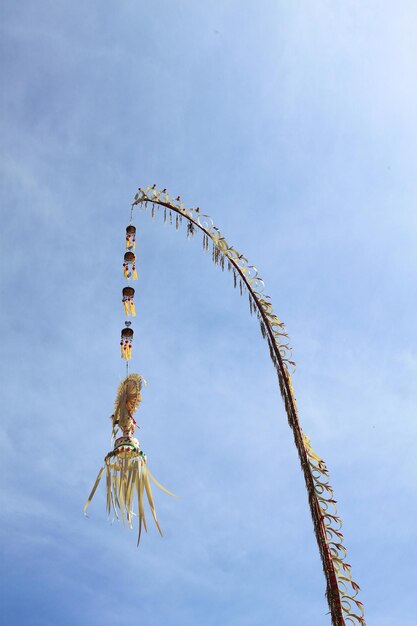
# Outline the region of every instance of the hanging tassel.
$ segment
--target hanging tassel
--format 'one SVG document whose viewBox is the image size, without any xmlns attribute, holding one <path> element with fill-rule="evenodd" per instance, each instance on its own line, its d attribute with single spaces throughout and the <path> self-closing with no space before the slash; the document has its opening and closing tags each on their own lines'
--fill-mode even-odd
<svg viewBox="0 0 417 626">
<path fill-rule="evenodd" d="M 133 250 L 135 249 L 136 229 L 132 224 L 128 224 L 130 225 L 126 227 L 126 248 L 129 250 Z"/>
<path fill-rule="evenodd" d="M 121 358 L 124 358 L 124 345 L 123 341 L 120 341 L 121 353 Z"/>
<path fill-rule="evenodd" d="M 132 315 L 132 316 L 136 315 L 134 304 L 135 289 L 131 286 L 123 287 L 122 294 L 122 300 L 126 316 Z"/>
<path fill-rule="evenodd" d="M 135 265 L 132 266 L 133 274 L 133 280 L 137 280 L 138 278 L 138 277 Z"/>
<path fill-rule="evenodd" d="M 126 522 L 133 529 L 133 519 L 136 515 L 133 510 L 135 495 L 137 503 L 138 529 L 138 546 L 141 538 L 142 527 L 147 531 L 144 501 L 145 494 L 156 526 L 160 534 L 163 534 L 158 520 L 150 481 L 152 480 L 156 486 L 169 495 L 177 497 L 160 484 L 151 474 L 147 467 L 146 455 L 140 450 L 138 440 L 129 436 L 121 436 L 115 442 L 114 450 L 105 457 L 105 464 L 100 470 L 92 490 L 84 507 L 84 514 L 87 515 L 87 510 L 94 496 L 103 474 L 106 469 L 106 507 L 108 516 L 113 509 L 115 517 L 119 520 L 119 513 L 123 523 Z"/>
<path fill-rule="evenodd" d="M 131 251 L 130 250 L 124 254 L 124 265 L 125 273 L 124 271 L 125 278 L 130 278 L 131 276 L 130 268 L 134 269 L 135 265 L 135 258 L 136 260 L 135 254 Z"/>
<path fill-rule="evenodd" d="M 122 356 L 126 361 L 130 360 L 133 341 L 134 331 L 130 328 L 131 322 L 125 322 L 126 327 L 122 329 L 121 334 L 121 342 L 123 342 L 123 349 Z"/>
</svg>

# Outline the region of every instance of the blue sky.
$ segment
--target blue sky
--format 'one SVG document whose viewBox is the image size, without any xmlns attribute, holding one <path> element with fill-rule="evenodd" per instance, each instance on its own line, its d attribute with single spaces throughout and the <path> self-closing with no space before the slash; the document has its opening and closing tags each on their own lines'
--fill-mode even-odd
<svg viewBox="0 0 417 626">
<path fill-rule="evenodd" d="M 291 2 L 271 1 L 37 2 L 2 3 L 1 37 L 2 79 L 1 379 L 2 383 L 2 610 L 5 624 L 55 625 L 250 626 L 322 626 L 329 623 L 323 577 L 298 460 L 265 344 L 231 278 L 212 265 L 200 244 L 138 210 L 138 312 L 132 368 L 149 380 L 139 414 L 141 444 L 155 477 L 182 497 L 178 501 L 156 492 L 157 510 L 165 534 L 162 540 L 152 525 L 137 551 L 135 533 L 106 521 L 104 487 L 100 487 L 86 520 L 81 511 L 110 442 L 110 414 L 123 369 L 119 356 L 119 332 L 124 320 L 120 299 L 124 232 L 136 187 L 155 183 L 210 214 L 227 238 L 260 269 L 278 316 L 286 322 L 298 367 L 294 379 L 302 426 L 329 467 L 343 522 L 348 555 L 370 625 L 410 626 L 416 622 L 413 598 L 416 551 L 416 275 L 417 41 L 415 35 L 417 12 L 414 2 Z"/>
</svg>

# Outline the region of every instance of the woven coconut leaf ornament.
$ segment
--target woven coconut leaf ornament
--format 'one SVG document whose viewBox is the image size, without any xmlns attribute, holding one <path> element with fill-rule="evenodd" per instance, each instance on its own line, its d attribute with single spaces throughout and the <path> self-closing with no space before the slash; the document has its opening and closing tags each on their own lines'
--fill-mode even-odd
<svg viewBox="0 0 417 626">
<path fill-rule="evenodd" d="M 143 527 L 146 531 L 145 502 L 147 502 L 158 531 L 163 534 L 157 517 L 151 485 L 151 481 L 168 495 L 173 495 L 154 478 L 148 469 L 147 458 L 140 446 L 139 440 L 134 436 L 137 424 L 134 415 L 138 408 L 142 399 L 142 389 L 145 383 L 143 377 L 136 373 L 129 373 L 129 363 L 131 359 L 134 333 L 130 321 L 126 321 L 121 331 L 120 346 L 122 359 L 126 360 L 126 375 L 118 387 L 112 418 L 112 431 L 113 449 L 106 456 L 84 508 L 85 515 L 104 474 L 106 478 L 106 508 L 108 516 L 124 521 L 132 528 L 134 519 L 138 517 L 138 545 L 140 540 Z M 130 224 L 126 230 L 126 246 L 128 250 L 124 255 L 124 275 L 126 279 L 137 279 L 136 264 L 136 257 L 134 253 L 136 238 L 136 228 Z M 129 285 L 122 289 L 122 300 L 126 316 L 136 316 L 134 301 L 135 289 Z"/>
</svg>

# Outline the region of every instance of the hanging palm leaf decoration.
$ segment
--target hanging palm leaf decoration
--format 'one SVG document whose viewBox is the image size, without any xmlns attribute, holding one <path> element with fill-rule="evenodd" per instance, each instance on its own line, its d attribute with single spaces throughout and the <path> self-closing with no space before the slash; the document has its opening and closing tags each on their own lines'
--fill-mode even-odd
<svg viewBox="0 0 417 626">
<path fill-rule="evenodd" d="M 126 316 L 136 316 L 136 311 L 134 302 L 135 290 L 133 287 L 124 287 L 122 291 L 122 299 L 124 310 Z"/>
<path fill-rule="evenodd" d="M 277 372 L 279 385 L 289 423 L 292 430 L 305 481 L 312 520 L 326 579 L 326 593 L 333 626 L 365 626 L 363 605 L 357 598 L 359 587 L 352 578 L 350 567 L 346 561 L 346 550 L 343 544 L 343 536 L 340 530 L 342 524 L 337 512 L 332 488 L 329 483 L 328 471 L 324 462 L 313 449 L 307 436 L 302 430 L 299 419 L 290 370 L 295 368 L 285 326 L 274 312 L 269 296 L 264 294 L 264 284 L 255 267 L 248 264 L 248 260 L 226 241 L 210 217 L 201 213 L 199 208 L 186 208 L 179 197 L 171 200 L 165 189 L 159 192 L 154 185 L 145 189 L 139 188 L 131 207 L 139 206 L 145 209 L 150 205 L 153 218 L 158 209 L 163 208 L 165 222 L 175 223 L 177 229 L 184 220 L 187 226 L 187 237 L 191 237 L 197 232 L 202 233 L 203 249 L 208 250 L 211 242 L 213 262 L 221 266 L 221 270 L 227 269 L 233 273 L 234 287 L 239 287 L 241 295 L 247 294 L 251 313 L 257 316 L 262 334 L 267 342 L 273 364 Z"/>
<path fill-rule="evenodd" d="M 131 251 L 127 251 L 124 255 L 123 269 L 125 278 L 128 279 L 132 278 L 133 280 L 137 280 L 138 276 L 137 277 L 136 264 L 136 255 Z"/>
<path fill-rule="evenodd" d="M 133 415 L 137 409 L 142 399 L 141 393 L 144 382 L 143 378 L 138 374 L 129 374 L 120 384 L 117 393 L 116 399 L 114 405 L 114 413 L 112 417 L 113 432 L 112 433 L 113 439 L 116 435 L 117 429 L 119 429 L 123 432 L 129 431 L 133 431 L 136 424 Z"/>
<path fill-rule="evenodd" d="M 133 251 L 135 250 L 136 242 L 136 228 L 134 225 L 130 224 L 126 227 L 126 249 Z"/>
<path fill-rule="evenodd" d="M 130 321 L 126 321 L 120 338 L 121 356 L 126 362 L 126 377 L 119 385 L 112 415 L 112 437 L 114 441 L 114 448 L 104 457 L 104 464 L 99 473 L 84 508 L 85 515 L 104 473 L 106 474 L 106 506 L 108 516 L 113 515 L 133 528 L 133 517 L 138 516 L 138 545 L 141 537 L 142 528 L 147 529 L 145 513 L 145 498 L 148 503 L 155 523 L 162 536 L 162 531 L 157 517 L 151 485 L 151 481 L 168 494 L 174 495 L 163 487 L 151 474 L 147 465 L 147 458 L 134 435 L 136 424 L 134 415 L 142 399 L 141 391 L 145 380 L 138 374 L 129 374 L 129 362 L 132 356 L 132 348 L 134 332 Z M 136 257 L 131 250 L 135 248 L 136 228 L 131 224 L 126 230 L 126 247 L 130 249 L 124 256 L 124 273 L 126 278 L 137 278 L 135 265 Z M 125 287 L 122 292 L 123 305 L 126 314 L 136 315 L 135 307 L 133 302 L 135 291 L 132 287 Z M 137 514 L 133 511 L 137 502 Z"/>
<path fill-rule="evenodd" d="M 170 495 L 174 495 L 164 488 L 152 475 L 147 466 L 147 457 L 140 448 L 139 440 L 133 437 L 136 424 L 133 415 L 142 399 L 141 392 L 143 380 L 139 374 L 129 374 L 119 386 L 112 417 L 113 439 L 119 429 L 122 435 L 115 439 L 113 450 L 105 456 L 104 465 L 100 470 L 95 483 L 84 508 L 85 514 L 100 482 L 102 475 L 106 471 L 107 515 L 113 513 L 116 518 L 120 518 L 132 528 L 134 513 L 134 500 L 136 500 L 139 520 L 138 545 L 140 540 L 142 528 L 147 529 L 144 505 L 144 498 L 145 494 L 156 525 L 162 536 L 162 531 L 157 518 L 151 486 L 151 480 L 161 489 Z"/>
<path fill-rule="evenodd" d="M 130 327 L 126 327 L 122 329 L 121 334 L 120 344 L 121 348 L 121 356 L 125 361 L 130 361 L 132 356 L 132 350 L 134 331 Z"/>
</svg>

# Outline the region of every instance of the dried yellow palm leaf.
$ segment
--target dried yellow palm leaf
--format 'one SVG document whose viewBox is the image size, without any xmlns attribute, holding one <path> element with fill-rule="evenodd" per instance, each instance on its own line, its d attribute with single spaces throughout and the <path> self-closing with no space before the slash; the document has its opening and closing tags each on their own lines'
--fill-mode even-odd
<svg viewBox="0 0 417 626">
<path fill-rule="evenodd" d="M 114 415 L 112 416 L 113 426 L 113 433 L 114 435 L 118 427 L 123 432 L 132 430 L 135 423 L 133 416 L 142 399 L 141 391 L 144 383 L 143 377 L 138 374 L 134 373 L 129 375 L 119 385 L 114 406 Z"/>
</svg>

